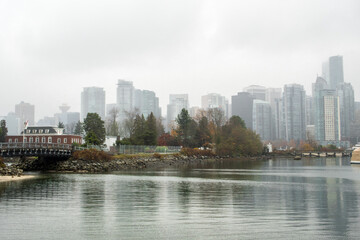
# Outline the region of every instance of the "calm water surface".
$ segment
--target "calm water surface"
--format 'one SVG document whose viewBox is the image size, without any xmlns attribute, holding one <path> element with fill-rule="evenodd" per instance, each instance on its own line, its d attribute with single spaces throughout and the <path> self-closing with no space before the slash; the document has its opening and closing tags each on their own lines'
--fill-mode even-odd
<svg viewBox="0 0 360 240">
<path fill-rule="evenodd" d="M 360 239 L 360 166 L 350 166 L 348 158 L 314 158 L 297 161 L 290 159 L 283 159 L 264 161 L 246 161 L 242 162 L 230 160 L 216 163 L 211 161 L 189 168 L 136 171 L 109 174 L 41 174 L 38 178 L 21 182 L 0 183 L 0 239 L 167 239 L 339 239 Z"/>
</svg>

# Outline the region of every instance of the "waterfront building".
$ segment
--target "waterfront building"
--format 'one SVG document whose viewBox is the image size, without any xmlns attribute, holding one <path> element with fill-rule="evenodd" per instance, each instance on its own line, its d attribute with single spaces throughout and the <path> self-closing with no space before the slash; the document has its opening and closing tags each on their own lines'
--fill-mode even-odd
<svg viewBox="0 0 360 240">
<path fill-rule="evenodd" d="M 170 94 L 169 97 L 169 103 L 167 106 L 167 129 L 169 129 L 174 123 L 174 122 L 178 115 L 181 111 L 183 109 L 189 110 L 189 105 L 188 94 Z"/>
<path fill-rule="evenodd" d="M 127 112 L 131 112 L 135 110 L 135 89 L 132 81 L 118 80 L 117 89 L 117 100 L 116 104 L 119 111 L 119 121 L 122 122 L 126 119 L 126 114 Z"/>
<path fill-rule="evenodd" d="M 302 85 L 296 84 L 287 84 L 284 86 L 283 101 L 283 118 L 284 118 L 283 122 L 285 130 L 285 139 L 288 141 L 293 140 L 298 141 L 305 140 L 306 130 L 306 125 L 305 102 L 305 91 Z"/>
<path fill-rule="evenodd" d="M 105 117 L 105 92 L 103 88 L 97 87 L 85 87 L 82 92 L 81 95 L 81 119 L 85 119 L 88 113 L 97 113 L 104 121 Z"/>
<path fill-rule="evenodd" d="M 262 100 L 254 99 L 253 102 L 252 124 L 252 128 L 260 137 L 263 141 L 270 140 L 272 139 L 272 127 L 271 129 L 272 124 L 271 120 L 272 118 L 271 107 L 270 103 Z"/>
<path fill-rule="evenodd" d="M 246 125 L 246 127 L 252 129 L 253 117 L 253 102 L 254 98 L 250 93 L 246 92 L 240 92 L 236 95 L 232 97 L 232 101 L 231 105 L 232 109 L 232 115 L 234 116 L 238 116 L 243 119 Z"/>
<path fill-rule="evenodd" d="M 20 131 L 22 131 L 24 127 L 24 123 L 27 122 L 28 122 L 29 125 L 34 125 L 35 123 L 35 106 L 30 104 L 31 103 L 26 103 L 22 101 L 18 104 L 15 105 L 15 113 L 16 117 L 18 117 L 20 121 L 21 127 L 20 126 Z"/>
<path fill-rule="evenodd" d="M 257 85 L 251 85 L 249 86 L 244 88 L 243 91 L 246 92 L 250 93 L 255 99 L 257 99 L 261 100 L 266 101 L 266 94 L 267 90 L 266 87 L 261 86 Z"/>
<path fill-rule="evenodd" d="M 65 135 L 64 128 L 60 128 L 52 126 L 29 126 L 22 131 L 20 135 L 7 135 L 5 141 L 9 143 L 47 143 L 51 144 L 54 143 L 63 144 L 82 143 L 82 137 L 78 135 L 66 134 Z"/>
</svg>

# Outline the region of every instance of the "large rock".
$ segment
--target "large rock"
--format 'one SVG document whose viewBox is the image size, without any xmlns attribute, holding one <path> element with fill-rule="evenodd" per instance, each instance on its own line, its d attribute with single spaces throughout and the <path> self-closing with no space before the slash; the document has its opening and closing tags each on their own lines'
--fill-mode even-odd
<svg viewBox="0 0 360 240">
<path fill-rule="evenodd" d="M 352 156 L 351 161 L 360 161 L 360 148 L 357 149 L 352 152 Z"/>
</svg>

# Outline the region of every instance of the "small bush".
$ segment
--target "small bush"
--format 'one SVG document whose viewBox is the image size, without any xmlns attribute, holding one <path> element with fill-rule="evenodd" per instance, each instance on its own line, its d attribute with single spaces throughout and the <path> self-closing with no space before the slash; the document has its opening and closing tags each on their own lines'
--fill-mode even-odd
<svg viewBox="0 0 360 240">
<path fill-rule="evenodd" d="M 73 153 L 73 159 L 79 160 L 98 161 L 108 161 L 112 159 L 112 157 L 108 154 L 103 151 L 101 151 L 94 149 L 87 149 L 85 150 L 77 151 Z"/>
<path fill-rule="evenodd" d="M 158 153 L 154 153 L 153 156 L 155 158 L 161 159 L 162 157 L 162 155 Z"/>
</svg>

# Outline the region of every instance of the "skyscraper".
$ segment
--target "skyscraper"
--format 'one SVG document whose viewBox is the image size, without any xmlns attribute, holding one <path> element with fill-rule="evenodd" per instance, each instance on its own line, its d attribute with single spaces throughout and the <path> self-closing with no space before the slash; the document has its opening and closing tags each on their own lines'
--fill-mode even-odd
<svg viewBox="0 0 360 240">
<path fill-rule="evenodd" d="M 349 83 L 342 83 L 337 85 L 337 95 L 339 96 L 340 102 L 341 127 L 341 135 L 342 140 L 346 141 L 350 139 L 351 133 L 351 125 L 355 119 L 355 114 L 354 116 L 355 108 L 354 91 L 352 85 Z"/>
<path fill-rule="evenodd" d="M 272 120 L 271 122 L 272 116 L 270 103 L 262 100 L 255 99 L 253 102 L 253 115 L 252 120 L 253 118 L 252 129 L 259 135 L 262 140 L 271 140 L 272 138 L 272 126 L 271 128 Z"/>
<path fill-rule="evenodd" d="M 126 112 L 130 112 L 134 110 L 135 108 L 135 90 L 133 84 L 133 82 L 129 81 L 122 80 L 118 80 L 117 89 L 117 100 L 116 104 L 119 111 L 119 118 L 120 122 L 123 122 L 126 118 Z"/>
<path fill-rule="evenodd" d="M 222 95 L 215 93 L 211 93 L 201 97 L 201 107 L 205 110 L 211 109 L 214 108 L 218 108 L 222 110 L 224 114 L 224 115 L 227 119 L 228 113 L 228 109 L 227 104 L 228 104 L 224 96 L 220 96 Z"/>
<path fill-rule="evenodd" d="M 246 127 L 252 129 L 253 119 L 253 102 L 254 98 L 250 93 L 246 92 L 240 92 L 236 95 L 232 97 L 232 104 L 231 102 L 232 110 L 232 115 L 234 116 L 238 116 L 243 119 L 246 125 Z"/>
<path fill-rule="evenodd" d="M 284 86 L 283 101 L 283 112 L 285 131 L 285 136 L 286 140 L 293 140 L 297 141 L 301 140 L 305 140 L 306 128 L 305 100 L 305 91 L 302 85 L 296 84 L 287 84 Z"/>
<path fill-rule="evenodd" d="M 29 104 L 22 101 L 21 103 L 15 105 L 15 114 L 20 120 L 21 127 L 20 131 L 22 131 L 24 128 L 24 122 L 28 121 L 28 125 L 31 126 L 35 125 L 35 109 L 34 105 Z"/>
<path fill-rule="evenodd" d="M 97 87 L 85 87 L 82 92 L 81 95 L 81 119 L 85 119 L 88 113 L 97 113 L 104 121 L 105 117 L 105 92 L 103 88 Z"/>
<path fill-rule="evenodd" d="M 271 132 L 271 139 L 275 140 L 276 139 L 281 139 L 281 131 L 280 127 L 282 126 L 282 89 L 280 88 L 267 88 L 265 92 L 265 102 L 266 100 L 269 104 L 270 103 L 272 115 L 271 126 L 272 131 Z"/>
<path fill-rule="evenodd" d="M 327 80 L 329 84 L 330 89 L 336 89 L 338 84 L 344 83 L 343 59 L 343 57 L 341 56 L 333 56 L 329 58 L 329 67 L 328 71 L 329 75 L 329 79 Z"/>
<path fill-rule="evenodd" d="M 247 87 L 246 86 L 243 90 L 244 92 L 248 92 L 249 93 L 256 99 L 262 100 L 265 101 L 266 99 L 266 87 L 261 86 L 257 85 L 252 85 Z"/>
<path fill-rule="evenodd" d="M 169 129 L 174 122 L 178 115 L 184 107 L 184 109 L 188 110 L 189 107 L 188 94 L 170 94 L 169 97 L 169 103 L 167 106 L 167 129 Z"/>
<path fill-rule="evenodd" d="M 315 126 L 315 137 L 319 144 L 324 145 L 333 144 L 338 145 L 341 139 L 340 128 L 340 113 L 339 98 L 335 90 L 329 88 L 325 79 L 317 77 L 316 81 L 313 85 L 314 114 Z"/>
<path fill-rule="evenodd" d="M 160 118 L 161 116 L 161 109 L 159 106 L 159 100 L 156 96 L 155 92 L 147 90 L 140 90 L 136 89 L 135 92 L 135 108 L 139 109 L 140 114 L 144 115 L 145 118 L 152 113 L 156 118 Z"/>
</svg>

